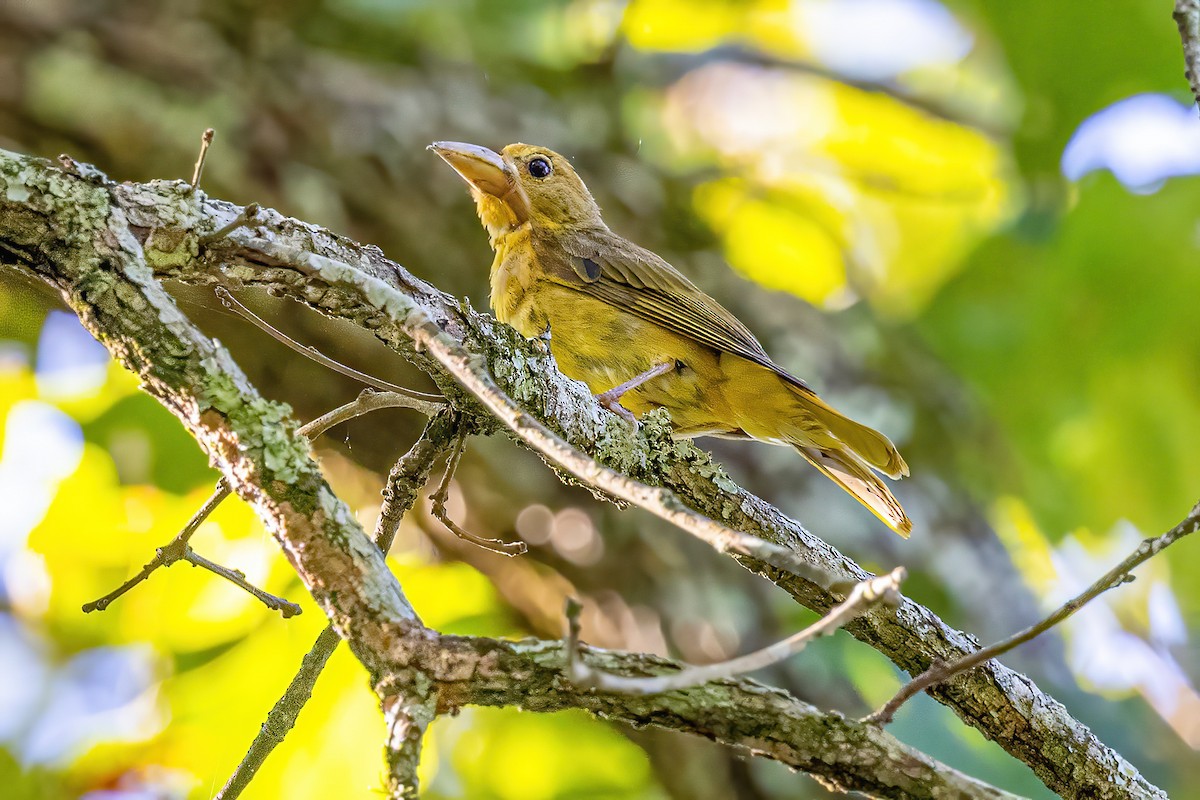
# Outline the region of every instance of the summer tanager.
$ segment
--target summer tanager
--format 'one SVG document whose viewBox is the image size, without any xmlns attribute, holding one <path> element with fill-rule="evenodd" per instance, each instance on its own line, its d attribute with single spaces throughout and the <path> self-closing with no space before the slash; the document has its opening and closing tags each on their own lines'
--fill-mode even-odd
<svg viewBox="0 0 1200 800">
<path fill-rule="evenodd" d="M 495 253 L 490 275 L 491 304 L 497 317 L 529 338 L 548 334 L 553 355 L 563 374 L 585 382 L 605 407 L 630 419 L 658 406 L 668 409 L 677 435 L 746 438 L 790 446 L 902 536 L 909 536 L 912 522 L 873 469 L 893 479 L 908 475 L 908 467 L 889 438 L 836 412 L 801 381 L 774 363 L 745 325 L 656 254 L 627 241 L 604 225 L 599 207 L 566 158 L 542 147 L 512 143 L 500 153 L 466 143 L 438 142 L 429 146 L 467 181 Z"/>
</svg>

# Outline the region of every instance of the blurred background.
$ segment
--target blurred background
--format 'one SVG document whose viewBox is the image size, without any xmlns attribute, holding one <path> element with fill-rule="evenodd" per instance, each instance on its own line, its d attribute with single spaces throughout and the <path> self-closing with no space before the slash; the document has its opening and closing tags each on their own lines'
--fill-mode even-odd
<svg viewBox="0 0 1200 800">
<path fill-rule="evenodd" d="M 889 433 L 914 472 L 896 491 L 916 522 L 906 543 L 782 447 L 704 440 L 736 478 L 871 569 L 910 568 L 906 593 L 985 641 L 1016 631 L 1078 591 L 1148 536 L 1171 527 L 1200 495 L 1200 326 L 1196 322 L 1200 136 L 1168 1 L 1119 0 L 1098 14 L 1086 4 L 1011 0 L 508 0 L 259 0 L 0 0 L 0 147 L 46 156 L 66 152 L 122 181 L 189 177 L 203 128 L 217 128 L 202 187 L 215 198 L 264 204 L 379 247 L 414 273 L 484 309 L 490 251 L 461 181 L 423 147 L 434 139 L 540 143 L 570 155 L 617 231 L 663 255 L 747 321 L 778 360 L 847 413 Z M 0 271 L 0 783 L 13 798 L 207 798 L 222 785 L 325 621 L 251 512 L 229 501 L 192 540 L 197 550 L 306 607 L 286 622 L 211 574 L 181 567 L 159 573 L 100 615 L 79 610 L 136 571 L 190 516 L 218 477 L 172 416 L 142 394 L 46 289 Z M 564 596 L 583 597 L 585 640 L 707 663 L 763 645 L 813 620 L 780 591 L 644 513 L 618 511 L 558 482 L 536 458 L 499 439 L 472 442 L 453 488 L 451 513 L 477 534 L 529 541 L 531 554 L 512 561 L 461 545 L 432 523 L 424 500 L 405 521 L 390 560 L 425 622 L 445 632 L 557 638 Z M 1196 542 L 1185 540 L 1059 630 L 1007 656 L 1175 798 L 1200 798 Z M 422 767 L 429 798 L 826 798 L 816 782 L 695 739 L 564 715 L 473 709 L 434 723 Z M 383 722 L 362 670 L 344 649 L 333 658 L 300 722 L 244 795 L 253 798 L 375 797 L 381 789 Z M 173 288 L 186 314 L 228 346 L 262 392 L 309 419 L 353 397 L 361 387 L 283 349 L 197 290 Z M 758 677 L 822 707 L 858 716 L 891 696 L 902 678 L 885 658 L 841 633 Z M 316 445 L 331 482 L 369 527 L 377 514 L 383 473 L 420 431 L 421 419 L 392 410 L 338 428 Z M 907 706 L 891 730 L 906 741 L 980 778 L 1038 799 L 1051 796 L 1028 770 L 924 696 Z M 420 388 L 429 383 L 369 337 L 281 300 L 242 298 L 292 336 L 358 368 Z"/>
</svg>

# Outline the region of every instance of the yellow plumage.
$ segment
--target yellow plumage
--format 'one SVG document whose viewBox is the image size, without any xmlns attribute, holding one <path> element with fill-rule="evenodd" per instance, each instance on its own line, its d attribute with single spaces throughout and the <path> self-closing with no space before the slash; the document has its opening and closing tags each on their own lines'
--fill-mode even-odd
<svg viewBox="0 0 1200 800">
<path fill-rule="evenodd" d="M 550 347 L 562 372 L 601 394 L 653 370 L 654 376 L 619 395 L 619 404 L 636 416 L 660 406 L 668 409 L 678 435 L 747 438 L 791 446 L 900 534 L 908 536 L 912 524 L 874 469 L 894 479 L 908 475 L 907 465 L 887 437 L 836 412 L 799 380 L 774 363 L 745 325 L 661 258 L 608 230 L 591 195 L 565 158 L 544 148 L 514 143 L 498 154 L 479 146 L 445 142 L 431 146 L 468 181 L 495 253 L 490 279 L 492 305 L 497 317 L 530 338 L 550 331 Z"/>
</svg>

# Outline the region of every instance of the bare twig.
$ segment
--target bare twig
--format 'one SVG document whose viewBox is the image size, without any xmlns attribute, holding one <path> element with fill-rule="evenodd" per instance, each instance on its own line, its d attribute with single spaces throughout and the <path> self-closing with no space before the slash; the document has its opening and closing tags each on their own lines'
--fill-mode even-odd
<svg viewBox="0 0 1200 800">
<path fill-rule="evenodd" d="M 579 614 L 582 606 L 574 598 L 568 599 L 566 608 L 567 626 L 566 648 L 567 656 L 567 674 L 572 682 L 584 688 L 593 688 L 603 692 L 634 695 L 651 695 L 688 688 L 716 680 L 723 680 L 772 665 L 788 658 L 804 649 L 811 640 L 832 633 L 880 602 L 896 605 L 899 601 L 899 585 L 905 575 L 904 567 L 898 567 L 889 574 L 872 578 L 854 585 L 848 597 L 818 621 L 792 636 L 757 651 L 727 661 L 701 666 L 687 665 L 675 673 L 642 677 L 631 677 L 609 673 L 584 663 L 579 651 Z"/>
<path fill-rule="evenodd" d="M 296 604 L 262 590 L 249 583 L 241 570 L 227 568 L 200 555 L 190 548 L 185 551 L 183 559 L 195 566 L 201 567 L 227 580 L 246 591 L 259 600 L 269 609 L 279 611 L 285 619 L 299 614 L 303 611 L 300 606 Z"/>
<path fill-rule="evenodd" d="M 194 189 L 198 188 L 209 148 L 213 140 L 215 133 L 215 129 L 207 128 L 202 135 L 200 150 L 191 181 L 191 188 Z"/>
<path fill-rule="evenodd" d="M 235 800 L 249 784 L 268 756 L 294 726 L 302 709 L 311 696 L 314 685 L 324 666 L 341 640 L 332 626 L 327 626 L 321 633 L 303 659 L 300 668 L 283 694 L 271 710 L 248 750 L 215 800 Z M 410 449 L 393 466 L 383 493 L 384 498 L 374 536 L 375 543 L 384 554 L 390 549 L 401 519 L 412 506 L 438 458 L 449 447 L 454 436 L 455 426 L 445 413 L 432 417 L 422 434 Z"/>
<path fill-rule="evenodd" d="M 1185 63 L 1185 75 L 1195 99 L 1200 103 L 1200 0 L 1176 0 L 1173 15 L 1180 32 Z"/>
<path fill-rule="evenodd" d="M 430 417 L 436 415 L 445 408 L 443 403 L 413 397 L 409 394 L 386 391 L 380 392 L 368 389 L 363 391 L 352 401 L 337 408 L 298 428 L 296 432 L 311 440 L 343 422 L 386 408 L 409 408 Z"/>
<path fill-rule="evenodd" d="M 302 345 L 267 322 L 241 303 L 223 285 L 215 288 L 216 295 L 224 307 L 235 312 L 267 334 L 296 352 L 327 368 L 379 390 L 393 392 L 431 403 L 436 403 L 444 400 L 440 395 L 418 392 L 391 382 L 385 381 L 345 365 L 325 355 L 314 347 Z M 435 410 L 427 408 L 426 415 L 431 415 Z"/>
<path fill-rule="evenodd" d="M 451 533 L 469 543 L 490 551 L 511 557 L 523 554 L 529 549 L 523 541 L 509 543 L 501 540 L 484 538 L 465 530 L 449 518 L 446 507 L 449 495 L 449 488 L 462 456 L 465 447 L 466 431 L 461 426 L 454 445 L 447 459 L 446 468 L 438 488 L 430 497 L 432 503 L 431 510 L 433 517 L 443 524 Z"/>
<path fill-rule="evenodd" d="M 188 553 L 206 563 L 192 562 L 203 566 L 245 588 L 274 610 L 280 610 L 285 617 L 300 613 L 298 607 L 245 583 L 242 573 L 222 567 L 191 552 L 189 540 L 199 527 L 230 494 L 229 483 L 222 477 L 215 490 L 172 541 L 156 551 L 155 557 L 142 568 L 140 572 L 106 595 L 83 606 L 82 610 L 86 613 L 105 610 L 112 602 L 146 579 L 159 568 L 169 566 L 181 560 L 191 560 Z M 407 407 L 432 415 L 441 410 L 442 405 L 396 393 L 365 390 L 353 401 L 337 408 L 298 428 L 296 432 L 311 439 L 341 423 L 382 408 Z"/>
<path fill-rule="evenodd" d="M 83 605 L 82 610 L 86 613 L 105 610 L 111 603 L 145 580 L 158 569 L 183 561 L 202 567 L 228 580 L 257 598 L 269 609 L 279 611 L 285 619 L 300 614 L 302 610 L 298 605 L 251 585 L 240 570 L 227 568 L 196 553 L 189 545 L 189 540 L 200 526 L 231 492 L 223 478 L 213 493 L 170 543 L 156 550 L 156 556 L 143 567 L 140 572 L 103 597 Z"/>
<path fill-rule="evenodd" d="M 224 787 L 215 795 L 214 800 L 235 800 L 246 789 L 268 757 L 294 727 L 300 713 L 311 697 L 316 682 L 328 661 L 342 640 L 330 624 L 319 635 L 303 658 L 300 666 L 286 690 L 268 713 L 266 718 L 242 759 L 235 768 Z"/>
<path fill-rule="evenodd" d="M 1008 638 L 952 662 L 937 662 L 906 684 L 883 706 L 867 717 L 865 721 L 881 724 L 890 723 L 901 706 L 912 697 L 924 690 L 949 679 L 990 659 L 1005 653 L 1045 632 L 1065 620 L 1104 592 L 1134 580 L 1133 570 L 1178 540 L 1200 529 L 1200 501 L 1180 523 L 1165 533 L 1142 541 L 1137 549 L 1081 593 L 1064 604 L 1038 623 Z"/>
<path fill-rule="evenodd" d="M 302 708 L 311 697 L 313 687 L 323 668 L 341 640 L 332 626 L 327 626 L 319 635 L 311 649 L 303 658 L 300 668 L 283 694 L 269 713 L 247 752 L 225 785 L 215 796 L 214 800 L 234 800 L 244 791 L 275 747 L 282 742 L 295 723 Z"/>
<path fill-rule="evenodd" d="M 386 554 L 391 548 L 403 516 L 411 509 L 421 488 L 426 484 L 435 462 L 444 453 L 451 449 L 461 427 L 452 412 L 443 412 L 431 418 L 422 434 L 410 449 L 395 464 L 389 473 L 373 538 L 380 550 Z"/>
<path fill-rule="evenodd" d="M 111 603 L 145 580 L 155 571 L 161 567 L 168 566 L 184 558 L 189 549 L 188 541 L 200 526 L 230 493 L 229 485 L 222 478 L 218 483 L 215 491 L 193 515 L 188 522 L 170 543 L 156 550 L 156 555 L 152 560 L 143 566 L 140 572 L 103 597 L 82 606 L 82 612 L 104 611 Z"/>
</svg>

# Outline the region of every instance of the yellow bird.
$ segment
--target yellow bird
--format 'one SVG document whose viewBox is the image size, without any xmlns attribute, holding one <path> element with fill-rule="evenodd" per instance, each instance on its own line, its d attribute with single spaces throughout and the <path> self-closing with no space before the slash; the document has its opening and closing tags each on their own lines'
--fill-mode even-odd
<svg viewBox="0 0 1200 800">
<path fill-rule="evenodd" d="M 566 158 L 543 147 L 513 143 L 498 153 L 478 145 L 439 141 L 429 146 L 467 182 L 495 254 L 490 274 L 491 304 L 497 317 L 529 337 L 549 334 L 551 352 L 563 374 L 586 383 L 606 408 L 629 419 L 660 406 L 669 410 L 676 435 L 748 438 L 792 447 L 903 537 L 910 535 L 911 521 L 874 469 L 895 480 L 908 474 L 908 467 L 889 438 L 836 412 L 801 381 L 774 363 L 745 325 L 656 254 L 630 242 L 608 229 L 592 196 Z"/>
</svg>

